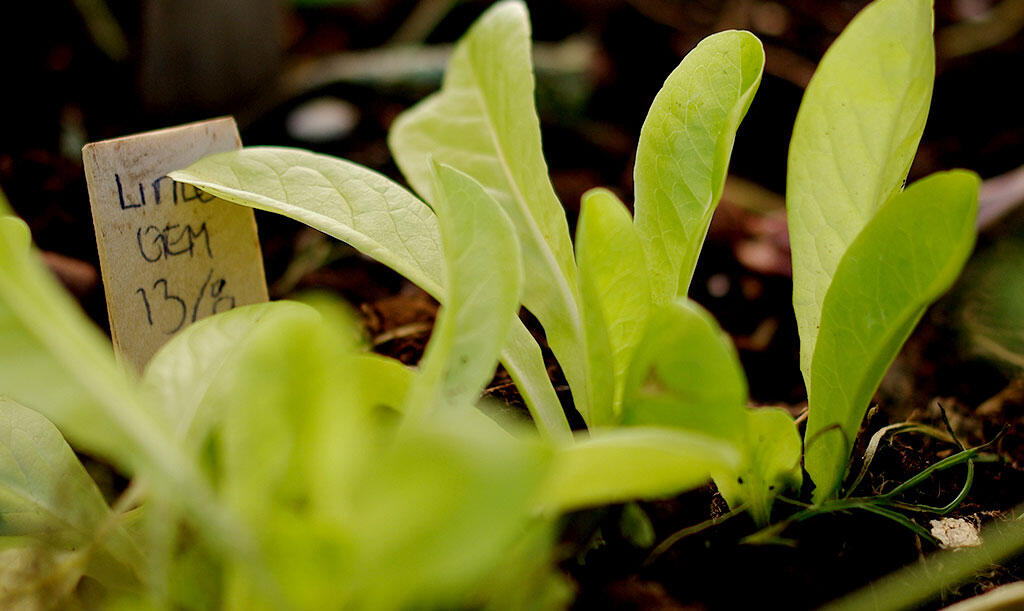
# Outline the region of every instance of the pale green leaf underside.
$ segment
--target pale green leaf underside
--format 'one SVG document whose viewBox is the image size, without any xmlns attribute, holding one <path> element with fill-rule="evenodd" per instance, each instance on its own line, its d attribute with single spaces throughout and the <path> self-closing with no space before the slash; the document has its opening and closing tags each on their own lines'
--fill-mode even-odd
<svg viewBox="0 0 1024 611">
<path fill-rule="evenodd" d="M 543 156 L 539 122 L 534 106 L 534 83 L 530 51 L 530 28 L 525 6 L 516 0 L 497 4 L 486 12 L 460 40 L 449 62 L 441 90 L 397 117 L 389 134 L 389 146 L 398 165 L 413 188 L 431 204 L 436 196 L 431 180 L 431 160 L 454 167 L 477 180 L 502 207 L 514 224 L 521 245 L 525 278 L 523 305 L 538 318 L 571 386 L 577 409 L 589 420 L 588 402 L 596 393 L 588 385 L 583 324 L 579 314 L 575 265 L 564 211 L 554 192 Z"/>
<path fill-rule="evenodd" d="M 436 199 L 434 204 L 439 223 L 448 280 L 441 309 L 421 364 L 421 372 L 411 396 L 410 412 L 437 409 L 460 409 L 472 405 L 493 376 L 500 352 L 513 322 L 517 321 L 522 283 L 519 247 L 511 222 L 499 206 L 474 179 L 450 167 L 439 164 L 436 169 Z"/>
<path fill-rule="evenodd" d="M 747 31 L 726 31 L 709 36 L 694 48 L 671 74 L 655 98 L 641 131 L 634 172 L 636 224 L 651 272 L 651 283 L 655 303 L 662 304 L 686 293 L 713 213 L 721 196 L 736 132 L 760 83 L 765 57 L 760 41 Z"/>
<path fill-rule="evenodd" d="M 746 379 L 731 341 L 708 312 L 692 301 L 682 297 L 654 312 L 629 369 L 623 401 L 622 423 L 628 425 L 668 426 L 727 440 L 741 447 L 745 437 L 747 392 Z"/>
<path fill-rule="evenodd" d="M 541 508 L 553 512 L 570 511 L 587 507 L 639 499 L 663 498 L 701 485 L 709 481 L 711 472 L 717 470 L 736 470 L 740 460 L 739 454 L 731 444 L 695 432 L 659 427 L 625 427 L 613 429 L 596 429 L 589 438 L 579 438 L 577 442 L 557 449 L 550 475 L 538 501 Z"/>
<path fill-rule="evenodd" d="M 100 543 L 128 567 L 139 567 L 142 561 L 141 554 L 114 519 L 100 491 L 59 432 L 49 421 L 37 412 L 0 397 L 0 536 L 26 536 L 67 549 L 77 549 L 92 543 L 103 526 L 108 530 Z"/>
<path fill-rule="evenodd" d="M 979 178 L 968 171 L 938 173 L 918 182 L 886 202 L 851 245 L 838 267 L 823 304 L 820 330 L 811 368 L 812 377 L 809 418 L 805 436 L 805 467 L 816 485 L 815 499 L 827 498 L 839 488 L 856 434 L 879 382 L 927 306 L 951 286 L 969 255 L 974 243 Z"/>
<path fill-rule="evenodd" d="M 371 170 L 344 160 L 300 150 L 274 147 L 252 147 L 208 157 L 184 170 L 170 173 L 174 180 L 191 184 L 229 201 L 285 215 L 336 237 L 395 270 L 433 295 L 440 293 L 445 281 L 437 219 L 427 206 L 389 179 Z"/>
<path fill-rule="evenodd" d="M 796 120 L 788 158 L 787 195 L 788 219 L 793 261 L 794 303 L 801 342 L 801 369 L 810 393 L 813 376 L 809 369 L 814 351 L 823 301 L 840 259 L 874 213 L 902 187 L 922 134 L 930 102 L 934 77 L 934 54 L 931 0 L 877 0 L 856 16 L 824 56 L 807 89 Z"/>
<path fill-rule="evenodd" d="M 350 162 L 301 150 L 257 147 L 207 157 L 186 169 L 170 174 L 175 180 L 194 185 L 227 201 L 288 216 L 348 243 L 402 274 L 439 300 L 443 302 L 445 277 L 439 225 L 436 216 L 423 202 L 383 176 Z M 523 395 L 541 431 L 555 439 L 569 439 L 569 429 L 548 379 L 539 348 L 524 326 L 515 320 L 502 354 L 502 359 Z"/>
<path fill-rule="evenodd" d="M 584 194 L 577 228 L 576 253 L 581 288 L 580 292 L 586 328 L 592 378 L 607 378 L 607 374 L 593 365 L 602 361 L 601 346 L 607 344 L 612 372 L 609 386 L 613 388 L 612 415 L 620 412 L 626 374 L 636 346 L 641 340 L 651 308 L 647 268 L 641 245 L 628 210 L 614 194 L 604 189 L 594 189 Z"/>
</svg>

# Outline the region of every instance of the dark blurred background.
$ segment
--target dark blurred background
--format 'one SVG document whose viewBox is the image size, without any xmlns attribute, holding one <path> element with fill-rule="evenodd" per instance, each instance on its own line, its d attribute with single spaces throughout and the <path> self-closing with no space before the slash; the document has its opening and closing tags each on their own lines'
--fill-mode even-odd
<svg viewBox="0 0 1024 611">
<path fill-rule="evenodd" d="M 0 9 L 3 85 L 0 105 L 0 185 L 17 211 L 28 221 L 49 262 L 101 326 L 105 317 L 80 151 L 84 143 L 226 114 L 237 117 L 244 143 L 298 146 L 341 156 L 399 178 L 385 144 L 386 131 L 397 113 L 438 87 L 450 45 L 492 2 L 472 0 L 58 0 L 6 3 Z M 539 106 L 551 177 L 573 224 L 581 192 L 593 186 L 610 186 L 630 202 L 632 161 L 639 130 L 653 96 L 678 61 L 705 35 L 728 28 L 750 29 L 763 40 L 768 60 L 763 83 L 737 139 L 728 187 L 694 283 L 693 296 L 716 314 L 740 346 L 756 401 L 800 402 L 803 398 L 797 366 L 783 197 L 788 139 L 802 91 L 826 47 L 866 2 L 802 0 L 550 0 L 529 3 L 534 30 Z M 943 168 L 966 167 L 996 180 L 985 191 L 993 218 L 983 230 L 982 248 L 1021 231 L 994 211 L 1011 208 L 1024 197 L 1024 123 L 1019 82 L 1024 73 L 1024 0 L 936 0 L 938 74 L 931 116 L 911 179 Z M 261 214 L 258 219 L 272 292 L 278 297 L 309 286 L 334 287 L 360 306 L 402 291 L 401 281 L 292 222 Z"/>
</svg>

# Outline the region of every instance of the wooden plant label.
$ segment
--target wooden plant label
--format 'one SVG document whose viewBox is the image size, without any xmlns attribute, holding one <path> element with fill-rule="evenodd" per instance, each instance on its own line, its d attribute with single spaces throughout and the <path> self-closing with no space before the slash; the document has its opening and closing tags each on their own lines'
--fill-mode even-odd
<svg viewBox="0 0 1024 611">
<path fill-rule="evenodd" d="M 85 145 L 83 156 L 113 342 L 121 358 L 141 371 L 155 352 L 178 331 L 201 318 L 242 305 L 267 301 L 267 290 L 253 212 L 166 177 L 167 172 L 183 168 L 209 154 L 239 149 L 242 144 L 233 118 L 222 118 Z"/>
</svg>

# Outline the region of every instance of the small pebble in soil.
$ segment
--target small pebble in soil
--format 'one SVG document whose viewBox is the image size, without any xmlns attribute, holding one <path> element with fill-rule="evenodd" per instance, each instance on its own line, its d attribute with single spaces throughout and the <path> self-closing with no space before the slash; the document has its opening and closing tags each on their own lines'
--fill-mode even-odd
<svg viewBox="0 0 1024 611">
<path fill-rule="evenodd" d="M 977 526 L 961 518 L 943 518 L 938 520 L 931 520 L 931 533 L 939 542 L 941 548 L 955 550 L 964 548 L 981 546 L 982 542 Z"/>
</svg>

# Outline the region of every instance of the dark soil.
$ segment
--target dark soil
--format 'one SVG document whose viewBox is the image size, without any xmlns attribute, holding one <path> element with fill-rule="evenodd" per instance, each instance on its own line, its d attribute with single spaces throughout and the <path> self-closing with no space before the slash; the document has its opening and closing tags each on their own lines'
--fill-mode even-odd
<svg viewBox="0 0 1024 611">
<path fill-rule="evenodd" d="M 546 154 L 555 186 L 574 223 L 580 193 L 593 186 L 609 186 L 630 201 L 632 154 L 647 107 L 666 75 L 698 40 L 715 31 L 732 27 L 752 29 L 765 41 L 768 65 L 762 86 L 736 141 L 730 184 L 697 270 L 691 296 L 711 310 L 737 342 L 755 404 L 783 405 L 798 414 L 806 399 L 799 373 L 782 199 L 789 134 L 807 77 L 830 42 L 865 2 L 763 1 L 564 0 L 530 3 L 536 40 L 554 42 L 582 33 L 595 43 L 595 54 L 581 78 L 586 96 L 562 98 L 542 81 L 539 87 Z M 437 85 L 429 80 L 384 87 L 349 83 L 330 84 L 286 99 L 266 91 L 248 99 L 214 103 L 193 94 L 172 109 L 147 107 L 141 85 L 142 20 L 136 2 L 108 1 L 127 35 L 131 53 L 125 61 L 113 61 L 94 45 L 72 3 L 17 3 L 0 9 L 0 46 L 8 63 L 0 137 L 0 184 L 15 208 L 28 222 L 49 263 L 99 325 L 107 324 L 79 149 L 83 143 L 228 112 L 240 118 L 245 143 L 297 145 L 343 156 L 399 178 L 383 139 L 395 115 Z M 687 537 L 649 564 L 650 549 L 636 546 L 622 532 L 620 506 L 571 515 L 566 519 L 564 571 L 579 584 L 578 608 L 657 609 L 809 608 L 842 595 L 931 551 L 929 544 L 899 525 L 863 512 L 822 516 L 794 526 L 783 534 L 792 545 L 744 545 L 739 540 L 756 530 L 744 515 Z M 973 446 L 1003 435 L 992 449 L 1002 461 L 978 465 L 971 493 L 952 515 L 980 521 L 995 519 L 1024 500 L 1024 383 L 1018 373 L 970 356 L 961 348 L 948 299 L 928 314 L 887 377 L 877 398 L 881 409 L 866 423 L 863 438 L 888 423 L 910 419 L 942 428 L 940 403 L 961 440 Z M 952 58 L 941 44 L 932 115 L 910 179 L 941 169 L 967 166 L 987 178 L 1024 164 L 1024 117 L 1017 97 L 1004 89 L 1023 65 L 1024 37 L 1020 33 L 966 56 Z M 269 282 L 276 298 L 307 289 L 325 289 L 343 295 L 363 314 L 375 350 L 415 364 L 428 338 L 437 303 L 394 273 L 283 218 L 257 215 Z M 417 3 L 411 0 L 390 0 L 347 6 L 291 11 L 284 23 L 290 61 L 383 45 Z M 952 446 L 908 433 L 882 445 L 861 492 L 884 491 L 952 452 Z M 359 124 L 343 138 L 315 144 L 295 139 L 285 127 L 289 113 L 305 100 L 324 95 L 345 99 L 360 110 Z M 641 504 L 660 541 L 675 531 L 724 514 L 725 504 L 711 486 L 673 499 Z M 945 505 L 963 486 L 964 468 L 954 468 L 917 488 L 906 500 L 931 505 Z M 426 39 L 429 43 L 453 41 L 488 3 L 461 2 Z M 946 596 L 948 602 L 1024 576 L 1024 565 L 1017 559 Z M 967 19 L 969 10 L 989 8 L 989 1 L 937 0 L 937 33 Z M 522 415 L 521 400 L 501 369 L 486 392 Z M 564 380 L 548 353 L 551 377 L 577 423 Z M 298 254 L 323 251 L 316 265 L 296 266 Z M 998 229 L 980 239 L 982 249 L 1007 235 Z M 914 515 L 924 527 L 935 516 Z M 780 503 L 776 519 L 792 510 Z M 523 314 L 540 338 L 538 325 Z"/>
</svg>

